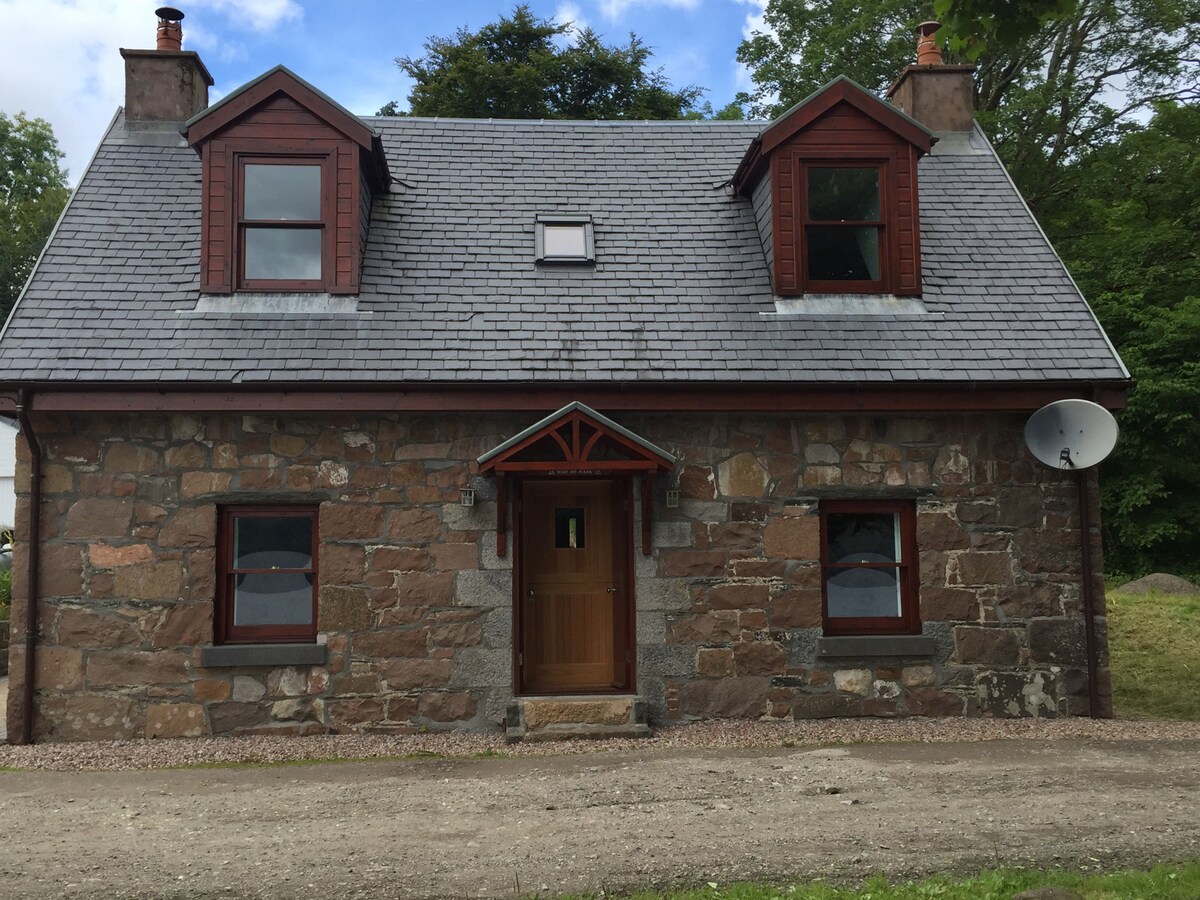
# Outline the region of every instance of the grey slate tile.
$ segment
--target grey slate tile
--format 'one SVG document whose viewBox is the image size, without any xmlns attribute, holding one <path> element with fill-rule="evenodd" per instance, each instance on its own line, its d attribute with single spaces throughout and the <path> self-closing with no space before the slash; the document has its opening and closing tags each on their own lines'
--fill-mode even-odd
<svg viewBox="0 0 1200 900">
<path fill-rule="evenodd" d="M 849 382 L 1090 380 L 1123 377 L 1122 369 L 1067 275 L 992 156 L 935 154 L 920 162 L 924 302 L 929 315 L 882 317 L 763 317 L 775 309 L 752 201 L 721 191 L 760 125 L 753 123 L 627 123 L 498 122 L 396 118 L 371 120 L 382 136 L 393 175 L 406 183 L 374 204 L 357 314 L 309 317 L 197 314 L 200 162 L 188 148 L 140 146 L 127 141 L 120 121 L 107 137 L 0 343 L 0 380 L 255 383 L 374 381 L 690 381 Z M 537 212 L 589 211 L 596 226 L 597 264 L 584 270 L 543 269 L 533 264 L 533 222 Z"/>
</svg>

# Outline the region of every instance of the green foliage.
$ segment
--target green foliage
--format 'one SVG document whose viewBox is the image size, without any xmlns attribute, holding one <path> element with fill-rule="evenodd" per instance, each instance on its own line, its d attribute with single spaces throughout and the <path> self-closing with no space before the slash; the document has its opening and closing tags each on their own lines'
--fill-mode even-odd
<svg viewBox="0 0 1200 900">
<path fill-rule="evenodd" d="M 1044 224 L 1137 382 L 1120 417 L 1122 435 L 1116 451 L 1101 470 L 1108 570 L 1134 575 L 1161 570 L 1187 575 L 1200 572 L 1200 375 L 1196 349 L 1200 344 L 1200 106 L 1163 104 L 1147 127 L 1127 130 L 1117 141 L 1096 148 L 1065 169 L 1066 196 L 1043 213 Z"/>
<path fill-rule="evenodd" d="M 20 113 L 11 118 L 0 111 L 0 322 L 7 318 L 68 197 L 67 174 L 59 165 L 63 157 L 49 124 L 42 119 L 29 119 Z"/>
<path fill-rule="evenodd" d="M 591 28 L 578 29 L 535 16 L 526 5 L 518 5 L 510 18 L 505 16 L 475 32 L 462 28 L 452 37 L 432 37 L 425 42 L 425 56 L 397 58 L 396 64 L 416 82 L 408 98 L 411 116 L 582 119 L 678 119 L 692 110 L 703 91 L 695 86 L 673 89 L 660 70 L 646 70 L 652 50 L 633 33 L 625 46 L 607 46 Z M 379 110 L 382 116 L 399 113 L 395 100 Z"/>
<path fill-rule="evenodd" d="M 972 61 L 978 59 L 990 46 L 1014 46 L 1031 37 L 1048 21 L 1067 16 L 1075 8 L 1075 0 L 933 0 L 933 19 L 942 23 L 947 35 L 946 48 Z"/>
<path fill-rule="evenodd" d="M 978 118 L 1034 208 L 1063 196 L 1068 188 L 1061 179 L 1063 167 L 1087 149 L 1116 138 L 1122 125 L 1164 98 L 1193 99 L 1200 96 L 1200 0 L 1006 0 L 936 0 L 953 24 L 938 33 L 948 46 L 976 56 L 976 106 Z M 742 98 L 756 115 L 775 116 L 841 73 L 881 93 L 905 65 L 915 62 L 915 26 L 932 12 L 924 0 L 827 0 L 769 0 L 764 16 L 769 31 L 754 34 L 740 45 L 737 58 L 749 67 L 757 90 Z M 948 61 L 963 61 L 951 51 Z"/>
<path fill-rule="evenodd" d="M 990 870 L 969 878 L 938 876 L 917 881 L 895 881 L 882 876 L 874 876 L 858 887 L 840 887 L 821 883 L 795 884 L 785 887 L 756 884 L 709 885 L 701 890 L 635 893 L 630 900 L 928 900 L 1010 900 L 1015 893 L 1039 887 L 1061 887 L 1076 891 L 1089 900 L 1133 900 L 1137 898 L 1157 898 L 1161 900 L 1191 900 L 1200 895 L 1200 863 L 1193 862 L 1185 865 L 1162 865 L 1147 871 L 1126 871 L 1089 875 L 1059 870 L 1041 871 L 1017 868 Z"/>
<path fill-rule="evenodd" d="M 1107 599 L 1107 617 L 1115 713 L 1122 717 L 1200 721 L 1200 595 L 1124 594 L 1118 590 L 1110 593 Z"/>
<path fill-rule="evenodd" d="M 4 622 L 8 621 L 10 617 L 12 597 L 12 573 L 11 568 L 0 570 L 0 622 Z"/>
<path fill-rule="evenodd" d="M 773 118 L 837 76 L 845 74 L 872 90 L 884 90 L 906 64 L 915 61 L 915 25 L 923 19 L 920 0 L 831 0 L 822 3 L 811 0 L 769 0 L 764 11 L 765 32 L 756 32 L 739 45 L 737 59 L 750 68 L 756 91 L 739 99 L 750 106 L 753 117 Z"/>
</svg>

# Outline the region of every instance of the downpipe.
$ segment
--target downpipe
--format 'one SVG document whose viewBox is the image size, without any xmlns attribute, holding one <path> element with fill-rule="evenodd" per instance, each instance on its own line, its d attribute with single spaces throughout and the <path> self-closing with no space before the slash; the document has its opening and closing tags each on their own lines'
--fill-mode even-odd
<svg viewBox="0 0 1200 900">
<path fill-rule="evenodd" d="M 24 649 L 24 672 L 21 727 L 17 743 L 27 745 L 33 742 L 35 660 L 38 623 L 38 607 L 40 560 L 40 541 L 42 453 L 28 416 L 28 409 L 33 397 L 23 389 L 18 392 L 16 413 L 20 428 L 30 452 L 29 517 L 27 535 L 25 636 Z"/>
</svg>

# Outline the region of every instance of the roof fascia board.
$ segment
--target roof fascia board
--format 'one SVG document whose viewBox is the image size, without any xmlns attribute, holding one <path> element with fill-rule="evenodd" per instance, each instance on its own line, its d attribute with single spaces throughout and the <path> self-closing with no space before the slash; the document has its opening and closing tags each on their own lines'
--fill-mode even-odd
<svg viewBox="0 0 1200 900">
<path fill-rule="evenodd" d="M 280 64 L 247 83 L 190 119 L 181 127 L 188 141 L 193 146 L 242 116 L 277 92 L 286 94 L 350 139 L 369 151 L 373 151 L 374 130 L 359 118 L 315 87 Z"/>
<path fill-rule="evenodd" d="M 926 153 L 930 152 L 935 136 L 929 129 L 888 103 L 880 99 L 852 80 L 843 75 L 786 112 L 765 129 L 761 135 L 762 153 L 768 153 L 806 127 L 840 102 L 847 103 Z"/>
<path fill-rule="evenodd" d="M 1093 380 L 1089 381 L 1028 383 L 1006 382 L 989 385 L 968 382 L 939 385 L 838 384 L 801 387 L 775 384 L 727 385 L 704 384 L 663 386 L 651 389 L 628 385 L 502 385 L 466 387 L 459 385 L 392 385 L 368 390 L 361 385 L 302 385 L 234 390 L 227 385 L 178 385 L 13 383 L 0 384 L 0 415 L 14 413 L 17 389 L 24 388 L 31 393 L 30 409 L 45 412 L 456 412 L 557 410 L 583 396 L 589 406 L 637 412 L 817 412 L 821 413 L 958 412 L 1030 412 L 1054 400 L 1072 398 L 1090 399 L 1110 409 L 1123 409 L 1132 380 Z"/>
</svg>

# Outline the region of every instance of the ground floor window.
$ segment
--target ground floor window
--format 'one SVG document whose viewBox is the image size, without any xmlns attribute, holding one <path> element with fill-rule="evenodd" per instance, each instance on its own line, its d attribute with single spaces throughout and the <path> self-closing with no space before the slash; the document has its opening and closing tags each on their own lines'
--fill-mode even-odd
<svg viewBox="0 0 1200 900">
<path fill-rule="evenodd" d="M 218 537 L 218 583 L 215 627 L 218 643 L 276 642 L 313 642 L 316 638 L 318 536 L 316 507 L 277 506 L 273 507 L 227 507 L 220 509 Z"/>
<path fill-rule="evenodd" d="M 915 505 L 913 501 L 824 500 L 820 505 L 825 633 L 833 635 L 875 634 L 879 633 L 920 634 L 918 598 L 919 587 L 915 530 Z"/>
</svg>

